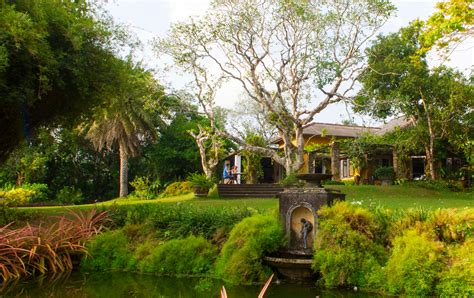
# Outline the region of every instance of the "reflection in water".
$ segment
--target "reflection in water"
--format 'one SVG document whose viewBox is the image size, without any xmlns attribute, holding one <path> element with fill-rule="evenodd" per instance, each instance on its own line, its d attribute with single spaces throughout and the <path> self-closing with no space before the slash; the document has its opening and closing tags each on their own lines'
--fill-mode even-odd
<svg viewBox="0 0 474 298">
<path fill-rule="evenodd" d="M 10 284 L 0 292 L 0 297 L 65 297 L 69 298 L 82 297 L 170 297 L 176 298 L 185 297 L 219 297 L 219 291 L 222 281 L 212 279 L 161 277 L 129 273 L 90 273 L 74 272 L 69 275 L 37 278 L 33 280 L 18 282 L 14 284 Z M 310 285 L 274 284 L 270 286 L 265 297 L 283 298 L 288 297 L 309 297 L 313 298 L 317 296 L 324 297 L 367 297 L 367 293 L 357 293 L 350 291 L 324 291 Z M 243 298 L 257 297 L 261 286 L 226 286 L 227 292 L 230 298 L 236 297 Z"/>
</svg>

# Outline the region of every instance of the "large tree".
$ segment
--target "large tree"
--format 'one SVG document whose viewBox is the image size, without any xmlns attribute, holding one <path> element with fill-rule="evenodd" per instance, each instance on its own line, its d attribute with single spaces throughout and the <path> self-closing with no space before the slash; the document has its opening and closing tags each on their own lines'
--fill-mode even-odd
<svg viewBox="0 0 474 298">
<path fill-rule="evenodd" d="M 163 90 L 153 77 L 152 73 L 143 69 L 139 65 L 134 65 L 130 62 L 121 62 L 118 66 L 121 70 L 118 77 L 116 78 L 117 84 L 114 89 L 108 91 L 109 96 L 104 107 L 98 108 L 93 123 L 88 126 L 86 137 L 91 140 L 95 147 L 100 150 L 105 147 L 111 150 L 116 144 L 118 148 L 120 159 L 120 187 L 119 196 L 124 197 L 128 195 L 128 158 L 137 154 L 140 147 L 146 138 L 153 138 L 156 136 L 157 118 L 153 114 L 158 112 L 159 108 L 159 102 L 163 95 Z"/>
<path fill-rule="evenodd" d="M 332 103 L 349 99 L 355 81 L 365 60 L 363 49 L 366 43 L 385 22 L 393 10 L 393 6 L 386 0 L 354 1 L 345 0 L 329 1 L 307 0 L 245 0 L 241 1 L 219 0 L 213 2 L 212 7 L 205 16 L 198 20 L 175 24 L 167 38 L 158 41 L 158 51 L 172 56 L 177 66 L 193 75 L 196 97 L 213 123 L 213 111 L 215 95 L 226 81 L 238 82 L 245 94 L 260 106 L 265 116 L 277 129 L 283 144 L 283 156 L 279 151 L 248 144 L 243 139 L 212 126 L 218 135 L 229 137 L 247 149 L 269 156 L 285 167 L 287 173 L 297 171 L 304 163 L 304 148 L 303 127 L 314 120 L 315 116 Z"/>
<path fill-rule="evenodd" d="M 117 44 L 125 36 L 110 23 L 108 19 L 99 16 L 100 7 L 93 1 L 84 0 L 72 1 L 40 0 L 9 0 L 0 2 L 0 161 L 4 160 L 13 149 L 24 139 L 34 136 L 35 128 L 45 125 L 55 125 L 59 123 L 70 123 L 94 105 L 101 102 L 103 89 L 115 75 L 110 65 L 116 60 L 114 53 Z"/>
<path fill-rule="evenodd" d="M 412 121 L 415 127 L 412 132 L 417 134 L 416 140 L 421 143 L 425 150 L 428 167 L 427 171 L 432 179 L 437 179 L 438 175 L 436 163 L 437 156 L 436 147 L 437 142 L 442 139 L 450 139 L 457 134 L 462 134 L 464 129 L 472 124 L 474 109 L 472 98 L 474 98 L 474 88 L 462 74 L 453 70 L 443 67 L 429 69 L 426 59 L 425 54 L 420 54 L 420 43 L 421 23 L 415 22 L 411 26 L 402 29 L 398 32 L 379 37 L 372 47 L 366 51 L 369 57 L 368 66 L 361 78 L 363 86 L 355 103 L 354 110 L 365 112 L 375 117 L 383 119 L 401 114 Z"/>
</svg>

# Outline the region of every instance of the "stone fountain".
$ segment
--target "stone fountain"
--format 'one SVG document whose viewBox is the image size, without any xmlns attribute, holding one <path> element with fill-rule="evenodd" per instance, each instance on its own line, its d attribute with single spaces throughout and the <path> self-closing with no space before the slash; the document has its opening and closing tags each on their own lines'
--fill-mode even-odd
<svg viewBox="0 0 474 298">
<path fill-rule="evenodd" d="M 314 235 L 317 233 L 318 225 L 317 211 L 324 205 L 332 205 L 335 200 L 345 200 L 345 195 L 336 190 L 322 188 L 321 181 L 332 178 L 332 174 L 318 174 L 300 174 L 296 177 L 307 182 L 304 188 L 288 188 L 279 194 L 279 208 L 280 220 L 285 230 L 288 241 L 286 249 L 275 254 L 269 255 L 264 258 L 265 262 L 276 270 L 282 278 L 298 281 L 310 280 L 314 277 L 314 273 L 311 267 L 313 252 Z"/>
</svg>

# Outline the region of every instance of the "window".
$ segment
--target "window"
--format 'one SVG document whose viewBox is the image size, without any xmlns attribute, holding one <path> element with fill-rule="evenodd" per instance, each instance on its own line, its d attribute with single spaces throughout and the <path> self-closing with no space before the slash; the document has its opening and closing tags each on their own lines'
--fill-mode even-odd
<svg viewBox="0 0 474 298">
<path fill-rule="evenodd" d="M 349 159 L 343 159 L 345 160 L 341 160 L 341 175 L 343 178 L 348 177 L 349 177 L 350 173 L 350 168 Z"/>
</svg>

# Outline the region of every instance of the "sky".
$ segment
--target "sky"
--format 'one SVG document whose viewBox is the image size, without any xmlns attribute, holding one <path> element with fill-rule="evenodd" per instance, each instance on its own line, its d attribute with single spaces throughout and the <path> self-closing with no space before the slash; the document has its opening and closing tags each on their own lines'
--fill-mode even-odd
<svg viewBox="0 0 474 298">
<path fill-rule="evenodd" d="M 162 69 L 165 61 L 156 57 L 152 50 L 152 39 L 158 37 L 165 37 L 172 23 L 179 21 L 186 21 L 189 17 L 202 15 L 209 8 L 210 0 L 114 0 L 107 3 L 106 7 L 116 22 L 127 25 L 143 43 L 143 48 L 136 54 L 147 66 L 156 70 Z M 394 32 L 417 18 L 425 20 L 435 11 L 436 0 L 391 0 L 397 8 L 397 15 L 389 20 L 382 29 L 381 33 Z M 466 72 L 474 65 L 474 41 L 471 39 L 459 46 L 451 56 L 450 61 L 442 61 L 447 65 Z M 344 119 L 348 119 L 348 114 L 343 104 L 335 104 L 327 108 L 315 117 L 315 122 L 339 123 Z M 216 103 L 226 108 L 232 109 L 239 98 L 241 93 L 236 85 L 228 84 L 217 94 Z M 184 87 L 186 78 L 180 77 L 170 72 L 159 71 L 159 80 L 167 87 L 177 89 Z M 357 123 L 370 126 L 380 124 L 369 118 L 351 114 Z M 441 62 L 435 58 L 430 61 L 433 66 Z"/>
</svg>

